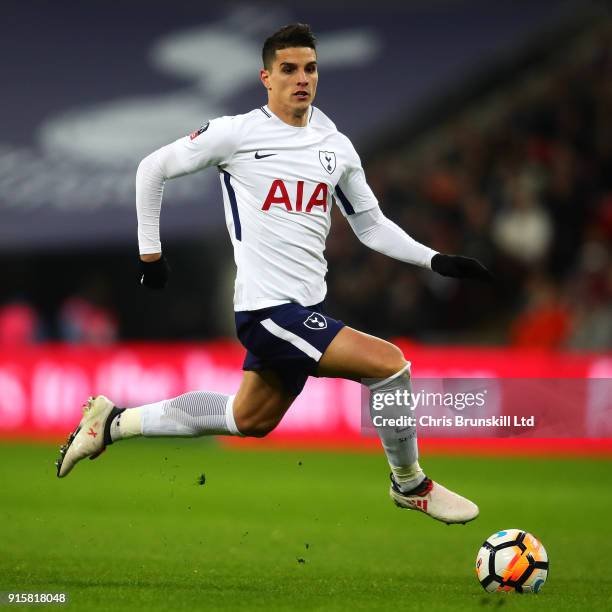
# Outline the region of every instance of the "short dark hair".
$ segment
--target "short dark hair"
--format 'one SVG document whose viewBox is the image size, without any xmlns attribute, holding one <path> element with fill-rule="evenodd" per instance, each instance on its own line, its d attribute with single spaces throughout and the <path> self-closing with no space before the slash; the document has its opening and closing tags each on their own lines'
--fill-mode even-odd
<svg viewBox="0 0 612 612">
<path fill-rule="evenodd" d="M 265 40 L 262 51 L 262 59 L 264 67 L 267 71 L 271 69 L 277 50 L 295 47 L 308 47 L 316 50 L 316 39 L 309 25 L 300 23 L 295 23 L 284 26 Z"/>
</svg>

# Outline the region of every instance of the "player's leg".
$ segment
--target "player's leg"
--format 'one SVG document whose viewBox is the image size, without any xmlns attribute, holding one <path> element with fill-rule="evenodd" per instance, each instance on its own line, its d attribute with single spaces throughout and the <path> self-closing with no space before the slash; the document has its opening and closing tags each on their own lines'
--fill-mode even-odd
<svg viewBox="0 0 612 612">
<path fill-rule="evenodd" d="M 274 429 L 295 398 L 285 390 L 278 375 L 272 371 L 246 371 L 236 395 L 232 395 L 203 391 L 192 391 L 175 398 L 139 407 L 128 409 L 116 416 L 110 426 L 110 443 L 123 438 L 141 435 L 148 437 L 168 436 L 173 437 L 195 437 L 209 435 L 236 435 L 262 437 Z"/>
<path fill-rule="evenodd" d="M 295 397 L 288 392 L 277 374 L 271 371 L 246 371 L 236 396 L 206 391 L 193 391 L 174 398 L 129 409 L 118 408 L 106 397 L 98 396 L 89 400 L 85 406 L 83 418 L 62 449 L 60 458 L 57 463 L 59 477 L 65 477 L 77 462 L 86 457 L 95 458 L 113 442 L 142 435 L 146 437 L 195 437 L 209 435 L 239 435 L 261 437 L 270 432 L 280 421 Z"/>
<path fill-rule="evenodd" d="M 269 433 L 278 425 L 297 396 L 288 391 L 277 373 L 271 370 L 263 371 L 246 371 L 234 400 L 233 411 L 235 423 L 240 435 L 255 437 L 263 437 Z"/>
<path fill-rule="evenodd" d="M 406 366 L 407 362 L 401 350 L 392 343 L 346 326 L 341 329 L 327 348 L 319 362 L 317 372 L 318 376 L 352 379 L 359 382 L 365 378 L 388 378 Z"/>
<path fill-rule="evenodd" d="M 390 492 L 392 498 L 398 506 L 422 511 L 437 519 L 448 523 L 470 521 L 478 516 L 478 509 L 475 504 L 427 478 L 419 465 L 416 426 L 395 427 L 383 425 L 376 427 L 392 472 L 391 476 L 392 484 Z M 351 380 L 376 379 L 370 383 L 371 397 L 370 412 L 373 419 L 376 412 L 372 401 L 376 396 L 394 398 L 405 398 L 411 395 L 410 366 L 399 348 L 386 341 L 345 326 L 330 344 L 319 362 L 317 374 L 321 376 L 346 378 Z M 413 416 L 408 403 L 396 400 L 385 406 L 385 418 L 396 419 L 403 416 Z"/>
<path fill-rule="evenodd" d="M 338 334 L 322 356 L 317 372 L 319 376 L 345 378 L 357 381 L 364 379 L 374 379 L 380 387 L 379 392 L 392 392 L 396 389 L 410 391 L 410 377 L 409 366 L 400 349 L 391 343 L 345 326 Z M 418 463 L 418 451 L 415 427 L 395 429 L 397 428 L 381 427 L 377 429 L 396 482 L 405 490 L 409 490 L 421 484 L 425 477 Z M 403 412 L 400 407 L 397 417 Z"/>
</svg>

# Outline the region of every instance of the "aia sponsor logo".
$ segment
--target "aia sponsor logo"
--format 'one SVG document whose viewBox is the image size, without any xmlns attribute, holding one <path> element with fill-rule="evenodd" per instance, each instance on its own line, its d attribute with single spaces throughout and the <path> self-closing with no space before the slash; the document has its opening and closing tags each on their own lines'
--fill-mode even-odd
<svg viewBox="0 0 612 612">
<path fill-rule="evenodd" d="M 268 211 L 272 205 L 283 205 L 288 212 L 302 212 L 311 213 L 314 207 L 322 207 L 322 212 L 327 212 L 328 186 L 326 183 L 318 183 L 310 195 L 305 194 L 305 181 L 297 181 L 295 189 L 295 194 L 290 194 L 284 181 L 279 178 L 273 181 L 268 193 L 262 206 L 262 211 Z M 293 201 L 291 196 L 294 196 Z"/>
</svg>

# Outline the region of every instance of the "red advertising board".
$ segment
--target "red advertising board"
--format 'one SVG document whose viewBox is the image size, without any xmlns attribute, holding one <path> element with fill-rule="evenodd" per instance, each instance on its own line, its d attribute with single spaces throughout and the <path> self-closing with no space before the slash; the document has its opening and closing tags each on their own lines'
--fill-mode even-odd
<svg viewBox="0 0 612 612">
<path fill-rule="evenodd" d="M 130 407 L 173 397 L 189 390 L 200 389 L 234 393 L 240 384 L 243 349 L 233 341 L 196 344 L 122 344 L 105 347 L 93 347 L 52 344 L 0 350 L 0 437 L 26 439 L 60 439 L 78 422 L 82 403 L 90 395 L 105 394 L 120 406 Z M 612 400 L 609 395 L 592 393 L 596 384 L 612 380 L 612 354 L 555 353 L 507 349 L 490 349 L 459 347 L 425 347 L 397 340 L 411 364 L 415 385 L 421 379 L 575 379 L 580 386 L 579 400 L 550 398 L 551 409 L 567 412 L 571 429 L 546 442 L 527 436 L 499 439 L 481 435 L 476 439 L 452 429 L 439 436 L 425 428 L 422 433 L 424 449 L 449 449 L 457 447 L 459 437 L 462 451 L 496 452 L 501 449 L 508 452 L 591 451 L 612 452 Z M 235 440 L 239 444 L 310 446 L 365 449 L 378 448 L 378 440 L 363 436 L 360 406 L 363 400 L 359 384 L 344 380 L 311 378 L 278 428 L 265 440 Z"/>
</svg>

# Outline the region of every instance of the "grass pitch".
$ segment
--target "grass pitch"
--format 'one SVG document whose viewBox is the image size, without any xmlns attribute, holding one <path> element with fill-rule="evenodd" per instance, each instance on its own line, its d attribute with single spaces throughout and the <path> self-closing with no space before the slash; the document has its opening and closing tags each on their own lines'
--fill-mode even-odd
<svg viewBox="0 0 612 612">
<path fill-rule="evenodd" d="M 0 591 L 68 592 L 70 600 L 66 607 L 75 610 L 400 610 L 512 610 L 553 609 L 561 611 L 612 609 L 612 579 L 608 568 L 612 553 L 612 461 L 589 459 L 547 459 L 426 457 L 421 460 L 429 475 L 478 502 L 482 515 L 469 525 L 446 526 L 418 513 L 395 508 L 389 500 L 386 462 L 383 455 L 223 450 L 211 440 L 138 440 L 119 442 L 94 462 L 84 461 L 63 481 L 55 477 L 56 446 L 5 444 L 0 447 Z M 475 579 L 474 560 L 481 542 L 495 530 L 516 527 L 531 531 L 543 541 L 551 560 L 550 576 L 540 595 L 486 594 Z"/>
</svg>

